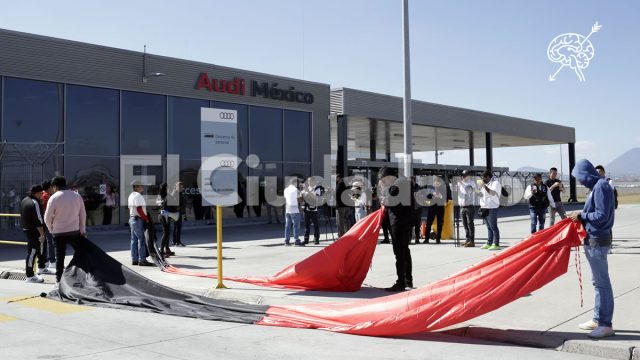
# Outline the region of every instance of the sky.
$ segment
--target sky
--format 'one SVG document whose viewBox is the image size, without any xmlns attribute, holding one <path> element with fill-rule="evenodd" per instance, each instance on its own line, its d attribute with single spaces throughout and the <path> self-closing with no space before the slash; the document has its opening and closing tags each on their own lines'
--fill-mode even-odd
<svg viewBox="0 0 640 360">
<path fill-rule="evenodd" d="M 412 99 L 473 109 L 573 127 L 576 131 L 576 158 L 589 158 L 594 163 L 607 164 L 629 149 L 640 146 L 640 70 L 637 65 L 640 60 L 640 1 L 547 0 L 513 1 L 485 0 L 409 0 Z M 330 84 L 332 88 L 346 87 L 398 96 L 403 96 L 402 0 L 226 0 L 208 0 L 175 2 L 116 0 L 105 2 L 58 0 L 54 1 L 4 1 L 0 13 L 0 28 L 140 51 L 145 44 L 151 53 Z M 548 78 L 560 67 L 547 58 L 547 47 L 556 36 L 566 33 L 588 34 L 596 20 L 603 28 L 589 38 L 595 50 L 589 65 L 584 71 L 586 82 L 579 82 L 575 73 L 565 66 L 551 83 Z M 567 146 L 551 146 L 499 149 L 494 152 L 494 165 L 516 169 L 523 166 L 545 168 L 567 166 Z M 468 163 L 468 152 L 448 151 L 440 157 L 440 163 Z M 476 164 L 483 165 L 484 153 L 477 153 Z"/>
</svg>

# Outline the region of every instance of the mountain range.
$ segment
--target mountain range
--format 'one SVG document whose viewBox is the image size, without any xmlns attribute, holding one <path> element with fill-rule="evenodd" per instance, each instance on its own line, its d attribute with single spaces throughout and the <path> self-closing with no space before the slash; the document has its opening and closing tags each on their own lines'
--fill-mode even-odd
<svg viewBox="0 0 640 360">
<path fill-rule="evenodd" d="M 640 147 L 636 147 L 629 150 L 619 156 L 607 165 L 606 165 L 605 169 L 608 176 L 615 177 L 625 176 L 632 175 L 640 175 Z"/>
</svg>

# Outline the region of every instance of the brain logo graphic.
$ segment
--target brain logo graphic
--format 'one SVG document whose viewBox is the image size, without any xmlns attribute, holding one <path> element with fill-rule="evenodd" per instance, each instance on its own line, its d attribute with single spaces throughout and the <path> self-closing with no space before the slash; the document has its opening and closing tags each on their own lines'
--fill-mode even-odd
<svg viewBox="0 0 640 360">
<path fill-rule="evenodd" d="M 569 67 L 574 70 L 577 68 L 584 69 L 588 67 L 590 61 L 594 56 L 594 47 L 590 40 L 586 39 L 585 36 L 578 34 L 562 34 L 553 39 L 549 45 L 547 52 L 549 60 Z"/>
<path fill-rule="evenodd" d="M 595 52 L 593 45 L 589 38 L 603 27 L 596 22 L 593 26 L 590 33 L 586 36 L 575 33 L 566 33 L 555 37 L 549 44 L 547 50 L 548 59 L 553 62 L 560 64 L 560 68 L 552 75 L 548 79 L 553 82 L 557 73 L 565 67 L 571 68 L 576 74 L 581 82 L 586 81 L 583 72 L 589 65 L 594 56 Z"/>
</svg>

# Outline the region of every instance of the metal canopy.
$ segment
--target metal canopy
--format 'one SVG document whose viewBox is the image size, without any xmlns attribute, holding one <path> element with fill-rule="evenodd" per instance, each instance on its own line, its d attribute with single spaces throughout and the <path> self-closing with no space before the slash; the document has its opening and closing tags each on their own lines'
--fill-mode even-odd
<svg viewBox="0 0 640 360">
<path fill-rule="evenodd" d="M 474 148 L 485 148 L 485 132 L 493 133 L 493 148 L 545 145 L 575 143 L 575 128 L 524 119 L 424 102 L 413 100 L 413 152 L 443 150 L 469 149 L 469 133 L 473 134 Z M 361 148 L 368 148 L 370 140 L 369 135 L 371 120 L 381 124 L 388 122 L 389 134 L 378 125 L 376 140 L 379 144 L 388 135 L 391 153 L 399 153 L 403 152 L 402 111 L 402 98 L 351 89 L 342 88 L 331 91 L 331 112 L 341 115 L 346 115 L 348 119 L 348 145 L 350 149 Z"/>
</svg>

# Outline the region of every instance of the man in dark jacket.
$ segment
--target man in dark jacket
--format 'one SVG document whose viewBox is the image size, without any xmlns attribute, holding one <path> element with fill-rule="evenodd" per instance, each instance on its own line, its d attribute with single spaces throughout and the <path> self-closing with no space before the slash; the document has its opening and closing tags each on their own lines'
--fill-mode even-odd
<svg viewBox="0 0 640 360">
<path fill-rule="evenodd" d="M 611 245 L 611 231 L 614 223 L 615 207 L 613 191 L 607 180 L 600 176 L 592 164 L 584 159 L 577 162 L 572 172 L 573 176 L 583 185 L 591 190 L 582 211 L 573 213 L 569 216 L 575 221 L 581 221 L 585 228 L 588 235 L 584 242 L 585 253 L 592 272 L 592 277 L 595 293 L 595 305 L 592 320 L 579 324 L 579 328 L 586 330 L 592 330 L 588 336 L 594 338 L 602 338 L 615 335 L 612 325 L 614 306 L 614 300 L 611 282 L 609 277 L 607 255 Z"/>
<path fill-rule="evenodd" d="M 409 248 L 409 244 L 411 239 L 411 230 L 414 223 L 414 214 L 415 202 L 413 194 L 413 188 L 410 179 L 402 177 L 398 179 L 391 175 L 390 169 L 386 168 L 382 168 L 379 173 L 381 190 L 380 188 L 381 200 L 387 210 L 384 216 L 388 215 L 393 242 L 392 246 L 396 260 L 396 264 L 397 281 L 390 287 L 384 290 L 394 292 L 403 291 L 408 287 L 413 288 L 412 267 L 412 260 Z"/>
<path fill-rule="evenodd" d="M 351 202 L 350 198 L 344 193 L 347 192 L 347 187 L 344 181 L 342 174 L 336 174 L 336 200 L 337 216 L 338 236 L 340 237 L 346 233 L 352 226 L 353 210 L 352 205 L 347 202 Z"/>
<path fill-rule="evenodd" d="M 24 198 L 21 202 L 21 220 L 22 228 L 27 240 L 26 275 L 27 277 L 26 282 L 31 283 L 41 283 L 44 281 L 39 274 L 49 274 L 54 273 L 46 267 L 45 257 L 46 249 L 43 212 L 40 201 L 43 191 L 42 186 L 38 185 L 33 185 L 30 190 L 29 195 Z M 34 274 L 33 267 L 37 256 L 38 268 L 38 275 Z"/>
</svg>

